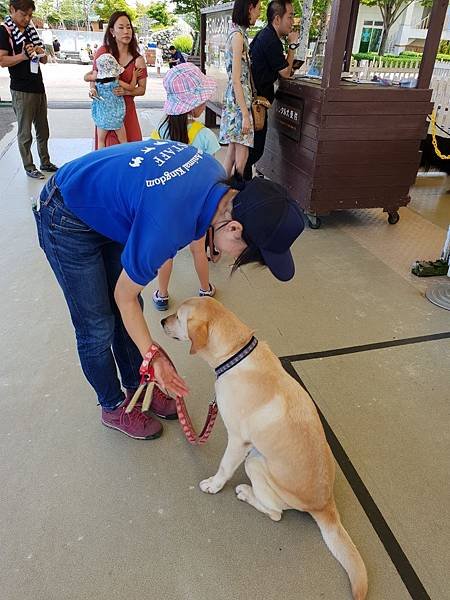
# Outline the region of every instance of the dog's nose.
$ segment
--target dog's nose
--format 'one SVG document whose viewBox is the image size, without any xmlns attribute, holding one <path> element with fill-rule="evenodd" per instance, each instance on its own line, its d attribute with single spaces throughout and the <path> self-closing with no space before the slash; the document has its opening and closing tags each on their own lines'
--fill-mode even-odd
<svg viewBox="0 0 450 600">
<path fill-rule="evenodd" d="M 164 327 L 164 325 L 167 319 L 167 317 L 162 319 L 161 318 L 160 324 L 161 322 L 162 327 Z"/>
</svg>

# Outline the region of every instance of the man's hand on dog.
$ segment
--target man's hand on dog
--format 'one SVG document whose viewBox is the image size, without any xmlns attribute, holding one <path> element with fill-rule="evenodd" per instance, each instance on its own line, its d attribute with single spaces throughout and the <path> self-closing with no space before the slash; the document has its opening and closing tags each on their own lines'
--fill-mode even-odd
<svg viewBox="0 0 450 600">
<path fill-rule="evenodd" d="M 164 389 L 171 395 L 184 397 L 190 392 L 183 379 L 179 376 L 174 368 L 168 360 L 163 356 L 159 356 L 152 361 L 156 381 L 162 389 Z"/>
</svg>

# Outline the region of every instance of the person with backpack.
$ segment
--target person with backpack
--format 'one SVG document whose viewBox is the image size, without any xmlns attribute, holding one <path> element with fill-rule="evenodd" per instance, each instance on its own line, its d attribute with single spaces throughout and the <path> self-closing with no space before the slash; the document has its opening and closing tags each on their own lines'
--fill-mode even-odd
<svg viewBox="0 0 450 600">
<path fill-rule="evenodd" d="M 42 75 L 39 64 L 47 64 L 47 56 L 44 49 L 44 45 L 31 21 L 35 6 L 33 0 L 10 0 L 9 9 L 10 13 L 0 25 L 0 66 L 9 70 L 11 80 L 10 85 L 12 100 L 12 104 L 18 123 L 18 145 L 26 175 L 35 179 L 44 179 L 43 171 L 54 172 L 59 168 L 51 162 L 48 149 L 49 129 L 47 117 L 47 100 Z M 40 158 L 40 170 L 35 167 L 31 150 L 32 140 L 32 124 L 35 129 L 38 153 Z"/>
<path fill-rule="evenodd" d="M 189 144 L 208 154 L 213 155 L 221 148 L 214 133 L 197 120 L 204 111 L 206 102 L 212 95 L 216 88 L 216 83 L 212 78 L 205 76 L 198 67 L 191 63 L 182 63 L 169 70 L 162 81 L 166 91 L 167 99 L 164 106 L 166 116 L 158 128 L 151 133 L 150 138 L 155 139 L 168 139 Z M 203 237 L 190 243 L 190 248 L 194 261 L 195 268 L 200 282 L 199 296 L 214 296 L 216 290 L 214 285 L 209 282 L 209 270 L 208 261 L 205 250 L 205 235 Z M 174 260 L 169 258 L 159 270 L 158 275 L 158 288 L 153 294 L 153 303 L 157 310 L 164 311 L 168 309 L 169 301 L 168 288 Z"/>
</svg>

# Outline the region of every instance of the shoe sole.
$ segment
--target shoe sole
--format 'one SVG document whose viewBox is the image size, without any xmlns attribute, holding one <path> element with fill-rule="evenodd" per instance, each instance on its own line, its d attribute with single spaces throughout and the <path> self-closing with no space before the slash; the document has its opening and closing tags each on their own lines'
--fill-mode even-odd
<svg viewBox="0 0 450 600">
<path fill-rule="evenodd" d="M 158 306 L 155 304 L 153 304 L 154 308 L 160 312 L 167 311 L 169 307 L 167 306 L 162 307 Z"/>
<path fill-rule="evenodd" d="M 143 437 L 131 435 L 131 434 L 113 425 L 107 423 L 103 421 L 103 418 L 101 421 L 104 426 L 117 430 L 124 434 L 133 439 L 142 440 L 151 440 L 159 438 L 162 434 L 163 433 L 163 429 L 162 429 L 158 432 L 150 436 Z"/>
</svg>

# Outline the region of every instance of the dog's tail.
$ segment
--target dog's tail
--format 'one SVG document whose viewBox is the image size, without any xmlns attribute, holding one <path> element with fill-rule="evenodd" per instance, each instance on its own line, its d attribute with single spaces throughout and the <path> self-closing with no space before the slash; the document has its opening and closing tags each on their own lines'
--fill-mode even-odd
<svg viewBox="0 0 450 600">
<path fill-rule="evenodd" d="M 368 584 L 367 572 L 363 561 L 358 551 L 347 532 L 342 525 L 338 511 L 333 500 L 323 511 L 310 512 L 320 529 L 325 542 L 331 552 L 344 568 L 349 576 L 354 600 L 364 600 L 367 594 Z"/>
</svg>

